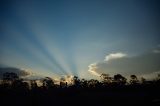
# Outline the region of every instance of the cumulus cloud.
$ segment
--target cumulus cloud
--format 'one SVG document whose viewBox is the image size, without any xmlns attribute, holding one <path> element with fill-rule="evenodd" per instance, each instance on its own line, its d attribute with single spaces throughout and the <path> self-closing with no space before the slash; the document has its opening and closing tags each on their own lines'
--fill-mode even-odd
<svg viewBox="0 0 160 106">
<path fill-rule="evenodd" d="M 120 52 L 118 53 L 112 53 L 106 56 L 104 60 L 105 61 L 109 61 L 115 59 L 122 58 L 127 56 L 128 55 Z"/>
<path fill-rule="evenodd" d="M 13 72 L 17 74 L 17 75 L 21 77 L 25 77 L 31 74 L 29 73 L 31 72 L 25 71 L 27 70 L 17 68 L 9 67 L 7 67 L 3 68 L 5 67 L 2 68 L 1 66 L 0 71 L 0 78 L 2 78 L 3 74 L 7 72 Z"/>
<path fill-rule="evenodd" d="M 136 56 L 131 57 L 126 54 L 122 53 L 114 53 L 110 54 L 105 57 L 104 61 L 99 62 L 94 64 L 89 65 L 89 70 L 87 70 L 93 74 L 94 73 L 96 73 L 98 75 L 104 73 L 106 73 L 112 75 L 119 73 L 127 76 L 132 74 L 141 75 L 152 73 L 156 72 L 160 70 L 160 55 L 159 53 L 155 53 L 151 52 L 153 53 L 147 53 L 142 55 Z"/>
</svg>

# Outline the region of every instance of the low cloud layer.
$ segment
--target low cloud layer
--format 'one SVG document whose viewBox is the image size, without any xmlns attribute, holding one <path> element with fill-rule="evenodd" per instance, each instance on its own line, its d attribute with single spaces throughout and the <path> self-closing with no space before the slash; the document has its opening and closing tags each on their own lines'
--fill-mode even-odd
<svg viewBox="0 0 160 106">
<path fill-rule="evenodd" d="M 21 77 L 25 77 L 31 74 L 30 73 L 30 72 L 27 71 L 22 69 L 10 67 L 6 67 L 8 68 L 0 68 L 0 78 L 2 78 L 4 73 L 9 72 L 13 72 L 17 74 L 17 75 Z"/>
<path fill-rule="evenodd" d="M 126 54 L 120 52 L 118 53 L 112 53 L 106 56 L 104 60 L 105 61 L 103 61 L 96 63 L 88 65 L 89 69 L 88 71 L 95 75 L 99 76 L 100 74 L 105 73 L 112 75 L 119 73 L 126 76 L 133 74 L 139 75 L 141 76 L 145 75 L 149 75 L 153 73 L 159 72 L 160 70 L 160 53 L 158 52 L 152 52 L 137 56 L 135 56 L 131 57 Z"/>
</svg>

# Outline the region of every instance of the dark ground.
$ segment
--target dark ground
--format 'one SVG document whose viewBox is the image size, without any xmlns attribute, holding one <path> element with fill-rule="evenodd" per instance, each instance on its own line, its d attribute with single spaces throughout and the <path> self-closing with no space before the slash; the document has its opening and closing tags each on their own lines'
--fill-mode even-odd
<svg viewBox="0 0 160 106">
<path fill-rule="evenodd" d="M 45 90 L 43 89 L 34 89 L 30 90 L 12 89 L 1 89 L 0 94 L 0 102 L 1 106 L 69 106 L 67 105 L 74 106 L 85 106 L 83 105 L 92 106 L 99 106 L 124 105 L 129 106 L 133 105 L 135 106 L 139 105 L 148 106 L 160 106 L 160 93 L 159 86 L 153 86 L 145 87 L 133 86 L 135 87 L 131 87 L 105 88 L 84 88 L 86 89 L 80 88 L 54 88 Z"/>
</svg>

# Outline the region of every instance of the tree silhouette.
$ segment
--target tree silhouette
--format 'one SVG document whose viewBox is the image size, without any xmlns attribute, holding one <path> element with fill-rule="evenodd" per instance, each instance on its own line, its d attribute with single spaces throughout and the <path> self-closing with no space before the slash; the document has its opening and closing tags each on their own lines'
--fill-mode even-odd
<svg viewBox="0 0 160 106">
<path fill-rule="evenodd" d="M 65 78 L 61 78 L 60 81 L 60 87 L 62 88 L 66 88 L 67 87 L 67 83 Z"/>
<path fill-rule="evenodd" d="M 156 81 L 157 85 L 160 85 L 160 74 L 157 75 L 157 80 Z"/>
<path fill-rule="evenodd" d="M 30 80 L 31 88 L 32 90 L 33 88 L 33 90 L 38 88 L 38 86 L 36 80 Z"/>
<path fill-rule="evenodd" d="M 16 73 L 10 72 L 11 73 L 7 72 L 3 74 L 3 81 L 11 81 L 12 82 L 19 79 L 19 77 Z"/>
<path fill-rule="evenodd" d="M 12 85 L 16 83 L 13 83 L 18 80 L 19 80 L 19 76 L 15 73 L 11 72 L 7 72 L 3 74 L 3 82 L 2 80 L 3 86 L 7 87 L 5 88 L 10 88 L 14 86 Z"/>
<path fill-rule="evenodd" d="M 146 80 L 144 77 L 141 77 L 141 83 L 144 84 L 145 84 Z"/>
<path fill-rule="evenodd" d="M 160 74 L 158 74 L 157 79 L 158 80 L 160 81 Z"/>
<path fill-rule="evenodd" d="M 83 78 L 80 82 L 81 87 L 83 88 L 87 88 L 88 86 L 88 81 L 84 79 Z"/>
<path fill-rule="evenodd" d="M 133 84 L 138 84 L 139 81 L 136 75 L 131 75 L 130 78 L 130 83 Z"/>
<path fill-rule="evenodd" d="M 12 83 L 5 86 L 3 86 L 3 82 L 0 86 L 0 97 L 2 97 L 5 103 L 10 103 L 10 106 L 12 106 L 14 102 L 19 104 L 30 103 L 26 105 L 28 105 L 32 104 L 41 106 L 42 104 L 46 105 L 50 105 L 50 103 L 52 103 L 51 105 L 60 105 L 64 103 L 70 103 L 74 105 L 73 101 L 80 104 L 82 100 L 89 100 L 93 102 L 93 106 L 96 106 L 100 104 L 98 102 L 97 105 L 93 98 L 96 98 L 96 100 L 101 101 L 107 105 L 107 104 L 104 98 L 105 96 L 110 102 L 110 100 L 114 103 L 118 103 L 124 99 L 125 104 L 127 99 L 127 101 L 132 101 L 136 103 L 138 100 L 138 102 L 142 100 L 147 100 L 153 101 L 152 98 L 155 100 L 160 99 L 159 94 L 160 84 L 159 79 L 160 75 L 158 75 L 156 80 L 150 81 L 146 81 L 143 77 L 142 79 L 142 83 L 138 83 L 138 79 L 136 75 L 131 75 L 130 78 L 130 83 L 126 84 L 127 80 L 127 79 L 120 74 L 115 74 L 112 79 L 108 74 L 102 74 L 100 77 L 102 78 L 102 82 L 97 81 L 99 80 L 91 79 L 90 80 L 82 79 L 81 80 L 76 76 L 74 76 L 72 80 L 73 84 L 68 87 L 67 85 L 67 81 L 65 78 L 61 78 L 60 81 L 60 85 L 56 86 L 53 81 L 51 77 L 46 77 L 40 80 L 41 82 L 42 80 L 42 85 L 41 87 L 37 85 L 37 84 L 39 80 L 29 80 L 30 82 L 30 89 L 26 79 L 21 79 L 17 74 L 13 73 L 5 73 L 3 76 L 3 81 L 7 83 Z M 127 98 L 122 95 L 126 95 L 127 93 Z M 148 95 L 153 97 L 148 97 Z M 8 101 L 12 101 L 13 102 L 8 102 Z M 11 98 L 10 100 L 7 98 Z M 86 95 L 88 96 L 83 96 Z M 147 101 L 142 101 L 145 102 Z"/>
<path fill-rule="evenodd" d="M 112 81 L 112 77 L 109 76 L 109 74 L 102 73 L 100 77 L 101 77 L 102 81 L 102 83 L 106 85 L 111 83 Z"/>
<path fill-rule="evenodd" d="M 76 87 L 80 87 L 80 79 L 76 76 L 74 76 L 72 80 L 72 81 L 74 85 L 72 86 Z"/>
<path fill-rule="evenodd" d="M 114 82 L 119 85 L 125 85 L 126 84 L 126 80 L 128 80 L 120 74 L 116 74 L 118 75 L 114 75 Z"/>
<path fill-rule="evenodd" d="M 99 81 L 94 79 L 92 79 L 88 81 L 88 85 L 90 88 L 94 88 L 98 87 L 99 83 Z"/>
<path fill-rule="evenodd" d="M 43 87 L 48 88 L 46 89 L 53 88 L 54 87 L 54 83 L 52 79 L 53 78 L 47 77 L 46 77 L 42 80 L 43 86 Z"/>
<path fill-rule="evenodd" d="M 22 90 L 28 90 L 29 88 L 29 84 L 26 82 L 21 78 L 19 78 L 19 77 L 16 73 L 10 72 L 11 73 L 7 72 L 3 74 L 3 81 L 2 82 L 4 86 L 11 88 Z"/>
</svg>

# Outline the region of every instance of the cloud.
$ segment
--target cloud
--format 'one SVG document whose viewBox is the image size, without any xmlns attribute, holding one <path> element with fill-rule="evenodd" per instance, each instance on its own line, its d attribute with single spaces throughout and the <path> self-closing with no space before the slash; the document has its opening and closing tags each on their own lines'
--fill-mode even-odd
<svg viewBox="0 0 160 106">
<path fill-rule="evenodd" d="M 154 52 L 152 53 L 160 53 L 160 50 L 156 49 L 152 51 Z"/>
<path fill-rule="evenodd" d="M 160 55 L 159 53 L 155 53 L 151 52 L 153 53 L 148 53 L 137 56 L 135 56 L 131 57 L 126 54 L 122 53 L 114 53 L 110 54 L 105 57 L 104 61 L 99 62 L 92 64 L 89 65 L 89 67 L 88 71 L 92 73 L 93 74 L 98 75 L 104 73 L 106 73 L 112 75 L 119 73 L 123 75 L 128 76 L 132 74 L 141 75 L 152 73 L 156 72 L 160 70 Z"/>
<path fill-rule="evenodd" d="M 23 69 L 15 68 L 11 67 L 7 67 L 3 68 L 5 67 L 2 68 L 1 66 L 0 71 L 0 78 L 2 78 L 3 74 L 4 73 L 9 72 L 13 72 L 17 74 L 17 75 L 21 77 L 25 77 L 31 74 L 31 73 Z"/>
<path fill-rule="evenodd" d="M 127 56 L 128 55 L 120 52 L 118 53 L 112 53 L 106 56 L 104 60 L 105 61 L 109 61 L 115 59 L 122 58 Z"/>
<path fill-rule="evenodd" d="M 138 76 L 138 77 L 142 78 L 140 77 L 146 78 L 150 80 L 156 79 L 158 76 L 159 73 L 160 75 L 160 71 L 155 72 L 146 74 L 145 74 Z"/>
<path fill-rule="evenodd" d="M 89 67 L 89 70 L 87 70 L 93 74 L 94 75 L 99 76 L 101 75 L 96 72 L 97 68 L 97 64 L 95 63 L 93 64 L 91 64 L 87 67 Z"/>
<path fill-rule="evenodd" d="M 154 48 L 153 53 L 160 53 L 160 45 L 157 46 L 159 47 L 155 49 Z"/>
<path fill-rule="evenodd" d="M 160 46 L 159 44 L 157 48 L 153 50 L 153 53 L 160 53 Z"/>
<path fill-rule="evenodd" d="M 65 75 L 61 76 L 61 79 L 59 80 L 64 79 L 64 81 L 68 83 L 69 84 L 73 83 L 72 82 L 72 80 L 74 76 L 72 75 Z"/>
</svg>

